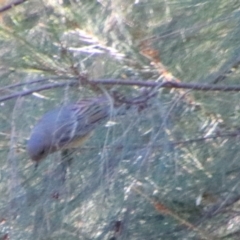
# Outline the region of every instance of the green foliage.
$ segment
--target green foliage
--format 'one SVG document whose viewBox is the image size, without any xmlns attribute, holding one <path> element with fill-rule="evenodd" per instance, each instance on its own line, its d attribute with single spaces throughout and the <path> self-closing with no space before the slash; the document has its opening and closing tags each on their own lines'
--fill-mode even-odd
<svg viewBox="0 0 240 240">
<path fill-rule="evenodd" d="M 228 236 L 224 239 L 238 239 L 239 226 L 236 214 L 231 210 L 238 206 L 240 165 L 239 156 L 239 93 L 188 90 L 182 89 L 160 89 L 141 112 L 134 106 L 123 116 L 114 117 L 108 127 L 103 126 L 97 129 L 89 141 L 72 155 L 73 159 L 69 165 L 62 161 L 60 153 L 52 154 L 35 169 L 24 149 L 34 123 L 46 112 L 61 104 L 102 93 L 117 91 L 129 98 L 141 95 L 144 91 L 140 86 L 110 85 L 91 86 L 82 83 L 79 87 L 66 86 L 61 88 L 50 87 L 41 92 L 36 90 L 48 84 L 59 84 L 85 75 L 89 79 L 113 79 L 148 81 L 159 81 L 161 75 L 156 63 L 161 62 L 172 75 L 182 83 L 217 84 L 227 86 L 239 84 L 239 1 L 233 0 L 204 1 L 196 0 L 176 1 L 156 0 L 114 1 L 102 0 L 34 1 L 25 2 L 1 14 L 0 39 L 0 89 L 1 97 L 32 89 L 32 94 L 0 102 L 0 146 L 1 183 L 0 188 L 0 227 L 2 235 L 8 234 L 11 239 L 110 239 L 114 236 L 118 239 L 206 239 Z M 144 47 L 157 52 L 157 60 L 143 54 Z M 116 223 L 121 224 L 117 231 Z M 9 87 L 19 83 L 23 85 Z M 29 83 L 37 79 L 37 83 Z"/>
</svg>

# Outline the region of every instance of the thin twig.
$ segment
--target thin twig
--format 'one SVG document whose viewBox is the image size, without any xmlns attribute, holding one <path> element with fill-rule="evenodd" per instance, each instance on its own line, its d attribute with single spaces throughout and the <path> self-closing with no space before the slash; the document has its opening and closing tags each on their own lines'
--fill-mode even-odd
<svg viewBox="0 0 240 240">
<path fill-rule="evenodd" d="M 0 98 L 0 102 L 6 101 L 7 100 L 24 96 L 29 95 L 35 92 L 39 92 L 41 91 L 50 89 L 55 88 L 59 88 L 68 86 L 72 87 L 76 87 L 79 86 L 79 81 L 75 80 L 70 81 L 61 83 L 59 83 L 47 84 L 40 87 L 35 88 L 30 90 L 23 91 L 8 95 L 4 97 Z"/>
<path fill-rule="evenodd" d="M 240 52 L 239 48 L 238 51 L 235 51 L 235 54 L 233 58 L 225 63 L 220 69 L 217 73 L 210 74 L 204 82 L 209 82 L 209 81 L 214 84 L 219 83 L 219 82 L 224 80 L 225 79 L 238 68 L 239 68 L 240 62 L 240 55 L 239 50 Z M 236 58 L 235 55 L 238 54 L 238 55 Z"/>
<path fill-rule="evenodd" d="M 5 86 L 0 88 L 0 91 L 4 90 L 8 90 L 14 88 L 15 88 L 26 85 L 28 86 L 29 85 L 40 83 L 53 80 L 57 81 L 60 80 L 69 80 L 73 79 L 76 80 L 76 78 L 63 77 L 57 76 L 55 77 L 41 78 L 30 81 L 22 82 L 18 83 Z"/>
<path fill-rule="evenodd" d="M 17 0 L 17 1 L 9 3 L 9 4 L 1 8 L 0 9 L 0 13 L 4 12 L 14 7 L 27 1 L 28 0 Z"/>
<path fill-rule="evenodd" d="M 217 237 L 214 237 L 210 235 L 204 231 L 200 229 L 188 221 L 178 215 L 161 203 L 152 199 L 149 197 L 139 189 L 137 187 L 133 187 L 133 190 L 137 193 L 143 197 L 151 203 L 157 211 L 163 214 L 170 216 L 179 222 L 183 225 L 198 233 L 201 237 L 203 239 L 210 240 L 217 239 Z"/>
</svg>

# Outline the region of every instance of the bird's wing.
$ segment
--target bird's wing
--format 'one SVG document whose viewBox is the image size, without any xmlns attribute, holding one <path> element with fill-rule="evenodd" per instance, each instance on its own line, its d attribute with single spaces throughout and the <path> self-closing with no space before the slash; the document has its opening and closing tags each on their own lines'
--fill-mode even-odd
<svg viewBox="0 0 240 240">
<path fill-rule="evenodd" d="M 101 104 L 96 102 L 85 100 L 74 104 L 69 105 L 69 111 L 71 112 L 70 116 L 67 121 L 63 122 L 65 123 L 59 127 L 57 136 L 58 140 L 58 146 L 61 147 L 65 145 L 72 145 L 72 140 L 73 142 L 77 141 L 81 143 L 81 138 L 86 139 L 91 135 L 92 130 L 106 120 L 109 115 L 109 106 L 106 104 Z M 78 144 L 73 144 L 74 146 Z"/>
</svg>

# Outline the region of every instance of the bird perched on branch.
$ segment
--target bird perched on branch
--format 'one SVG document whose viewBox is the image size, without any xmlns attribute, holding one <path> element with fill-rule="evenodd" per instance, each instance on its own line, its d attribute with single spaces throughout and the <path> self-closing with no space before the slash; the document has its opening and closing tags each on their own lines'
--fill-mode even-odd
<svg viewBox="0 0 240 240">
<path fill-rule="evenodd" d="M 98 97 L 82 100 L 76 103 L 63 106 L 50 111 L 45 114 L 34 127 L 27 145 L 27 151 L 31 159 L 38 162 L 44 159 L 47 155 L 60 150 L 75 148 L 82 145 L 91 135 L 93 130 L 102 123 L 107 121 L 107 119 L 113 114 L 114 116 L 114 107 L 110 100 L 107 97 L 103 96 L 102 97 Z"/>
</svg>

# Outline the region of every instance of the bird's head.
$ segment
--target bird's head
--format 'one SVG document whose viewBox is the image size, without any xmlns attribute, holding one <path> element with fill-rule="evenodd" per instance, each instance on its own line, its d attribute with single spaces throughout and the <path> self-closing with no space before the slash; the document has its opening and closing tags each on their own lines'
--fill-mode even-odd
<svg viewBox="0 0 240 240">
<path fill-rule="evenodd" d="M 37 132 L 33 132 L 27 144 L 27 151 L 31 159 L 37 163 L 44 159 L 51 151 L 51 144 L 49 138 L 45 135 L 47 134 Z"/>
</svg>

